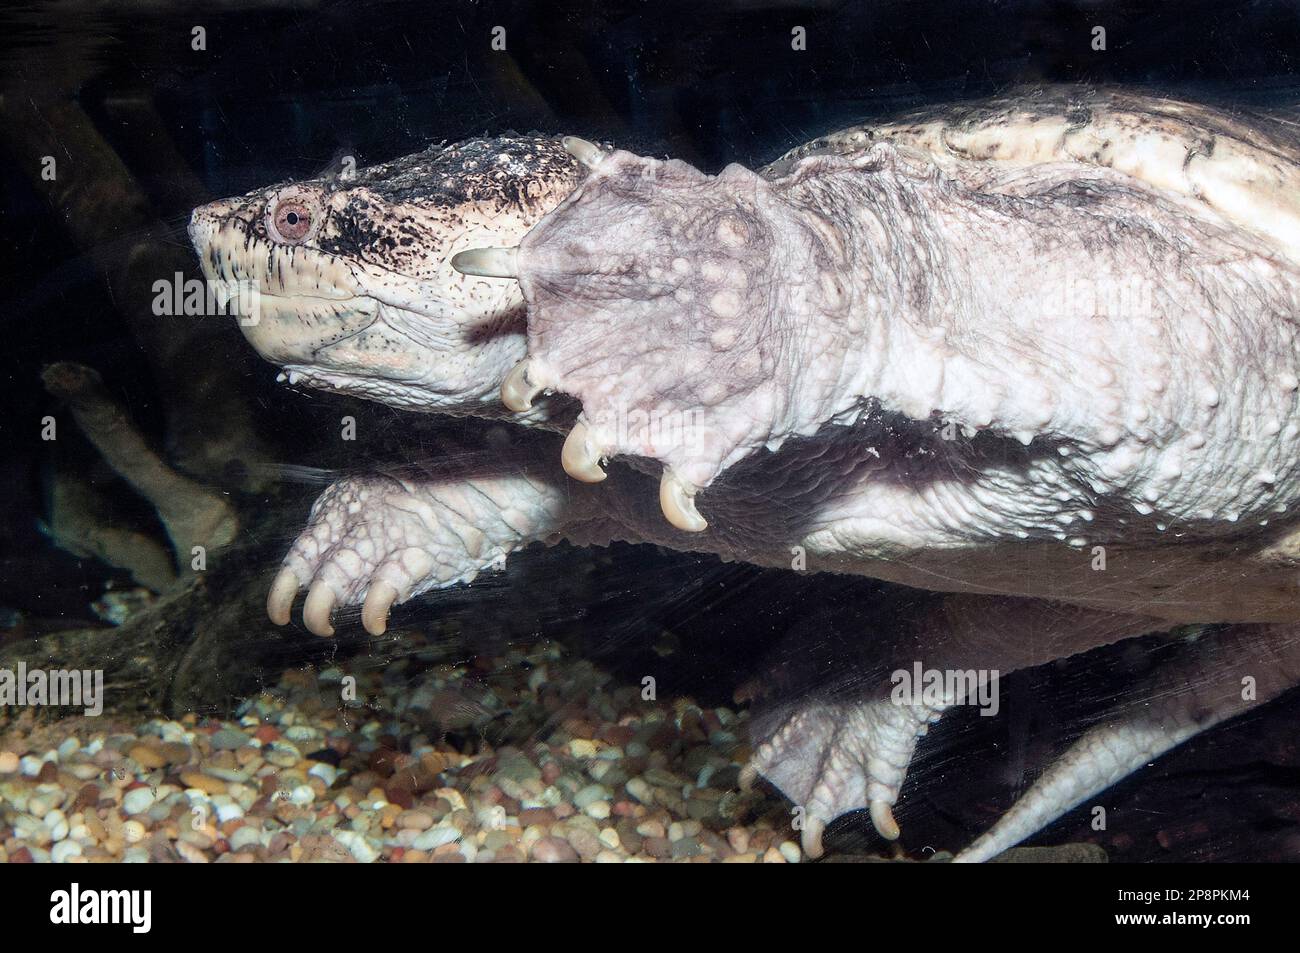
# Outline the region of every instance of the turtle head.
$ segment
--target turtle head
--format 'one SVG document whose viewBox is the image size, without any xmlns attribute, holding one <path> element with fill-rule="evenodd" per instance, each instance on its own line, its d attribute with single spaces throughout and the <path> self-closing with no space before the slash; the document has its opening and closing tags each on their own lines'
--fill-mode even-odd
<svg viewBox="0 0 1300 953">
<path fill-rule="evenodd" d="M 553 140 L 536 136 L 470 140 L 355 172 L 346 178 L 325 178 L 276 186 L 202 206 L 193 212 L 189 231 L 207 281 L 238 292 L 252 306 L 239 315 L 240 329 L 263 357 L 283 367 L 290 382 L 353 394 L 412 409 L 467 413 L 496 406 L 502 379 L 525 352 L 524 301 L 516 284 L 460 275 L 448 262 L 458 250 L 476 245 L 513 243 L 572 190 L 583 176 L 582 167 Z"/>
</svg>

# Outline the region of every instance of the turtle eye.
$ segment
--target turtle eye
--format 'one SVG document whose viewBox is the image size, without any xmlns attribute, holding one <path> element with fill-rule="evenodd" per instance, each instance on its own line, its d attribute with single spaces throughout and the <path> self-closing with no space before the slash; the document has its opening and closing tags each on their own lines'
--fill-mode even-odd
<svg viewBox="0 0 1300 953">
<path fill-rule="evenodd" d="M 266 227 L 272 238 L 282 244 L 295 245 L 303 243 L 314 235 L 320 212 L 312 198 L 297 189 L 272 197 L 267 206 Z"/>
</svg>

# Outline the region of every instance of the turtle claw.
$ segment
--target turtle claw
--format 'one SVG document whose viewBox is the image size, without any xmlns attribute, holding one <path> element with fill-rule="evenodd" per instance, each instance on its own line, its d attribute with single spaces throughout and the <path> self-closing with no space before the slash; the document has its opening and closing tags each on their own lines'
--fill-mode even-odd
<svg viewBox="0 0 1300 953">
<path fill-rule="evenodd" d="M 874 828 L 881 837 L 889 841 L 895 841 L 901 836 L 901 830 L 893 815 L 891 803 L 884 800 L 873 800 L 868 808 Z"/>
<path fill-rule="evenodd" d="M 661 476 L 660 499 L 661 508 L 668 522 L 676 528 L 688 532 L 700 532 L 707 528 L 707 522 L 699 513 L 694 500 L 696 488 L 675 474 L 672 470 L 665 468 Z"/>
<path fill-rule="evenodd" d="M 378 637 L 386 632 L 388 615 L 394 603 L 398 600 L 400 593 L 394 585 L 386 580 L 380 579 L 372 584 L 363 603 L 361 617 L 363 626 L 370 635 Z"/>
<path fill-rule="evenodd" d="M 289 623 L 294 602 L 301 585 L 296 573 L 290 567 L 283 567 L 278 572 L 269 590 L 266 604 L 267 614 L 272 623 L 278 626 L 283 626 Z"/>
<path fill-rule="evenodd" d="M 334 629 L 330 620 L 337 598 L 332 588 L 325 582 L 318 580 L 312 583 L 303 607 L 303 620 L 305 627 L 315 635 L 326 637 L 334 635 Z"/>
<path fill-rule="evenodd" d="M 504 379 L 501 389 L 501 397 L 504 405 L 513 412 L 522 413 L 532 409 L 534 399 L 543 391 L 542 387 L 532 384 L 527 375 L 529 361 L 525 359 L 516 364 Z"/>
<path fill-rule="evenodd" d="M 867 702 L 805 702 L 785 716 L 765 742 L 757 747 L 750 763 L 741 772 L 742 783 L 761 774 L 803 809 L 800 816 L 802 849 L 811 858 L 821 857 L 823 835 L 827 824 L 844 814 L 867 807 L 876 832 L 887 841 L 897 840 L 902 832 L 892 812 L 917 743 L 940 713 L 923 705 L 900 705 L 887 698 Z"/>
<path fill-rule="evenodd" d="M 805 855 L 814 860 L 820 858 L 824 853 L 822 840 L 826 825 L 820 818 L 806 818 L 801 835 L 801 846 Z"/>
<path fill-rule="evenodd" d="M 592 446 L 590 430 L 580 419 L 574 425 L 562 447 L 561 460 L 563 468 L 569 476 L 582 482 L 595 483 L 603 481 L 607 475 L 600 465 L 601 453 Z"/>
</svg>

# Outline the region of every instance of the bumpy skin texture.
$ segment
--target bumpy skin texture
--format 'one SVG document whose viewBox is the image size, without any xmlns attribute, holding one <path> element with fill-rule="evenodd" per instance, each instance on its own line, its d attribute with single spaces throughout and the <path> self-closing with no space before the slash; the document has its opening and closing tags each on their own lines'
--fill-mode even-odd
<svg viewBox="0 0 1300 953">
<path fill-rule="evenodd" d="M 582 417 L 602 455 L 652 457 L 702 489 L 738 460 L 837 422 L 848 425 L 873 410 L 923 425 L 952 423 L 979 436 L 952 442 L 930 473 L 905 460 L 841 489 L 838 504 L 817 514 L 828 544 L 857 557 L 1076 535 L 1083 540 L 1161 540 L 1162 527 L 1178 521 L 1191 539 L 1228 537 L 1268 519 L 1300 491 L 1300 461 L 1296 457 L 1294 308 L 1300 288 L 1295 267 L 1278 263 L 1272 252 L 1112 175 L 1097 175 L 1075 190 L 1031 189 L 1018 173 L 1017 195 L 970 191 L 927 170 L 911 169 L 891 146 L 881 143 L 859 159 L 815 156 L 775 183 L 729 169 L 711 178 L 675 165 L 616 152 L 526 238 L 519 252 L 520 281 L 529 305 L 529 378 L 582 400 Z M 1087 305 L 1053 314 L 1043 302 L 1077 275 L 1108 275 L 1143 289 L 1149 314 Z M 649 416 L 700 415 L 697 439 L 660 446 L 616 422 L 639 411 Z M 1265 419 L 1275 439 L 1242 442 L 1248 419 Z M 1015 267 L 1023 249 L 1038 250 L 1032 269 Z M 996 440 L 1003 463 L 979 458 Z"/>
<path fill-rule="evenodd" d="M 1295 519 L 1290 512 L 1300 491 L 1295 326 L 1300 274 L 1289 238 L 1296 216 L 1276 184 L 1295 183 L 1300 153 L 1265 134 L 1266 149 L 1249 146 L 1243 123 L 1205 110 L 1129 98 L 1030 110 L 1003 103 L 962 126 L 943 120 L 840 133 L 811 144 L 759 175 L 734 166 L 717 176 L 624 153 L 588 156 L 592 172 L 525 236 L 514 259 L 527 308 L 527 382 L 581 403 L 565 466 L 592 478 L 601 458 L 609 460 L 607 482 L 568 494 L 557 441 L 538 436 L 539 469 L 521 483 L 509 477 L 467 511 L 461 477 L 442 475 L 370 488 L 364 504 L 399 526 L 394 536 L 359 527 L 369 512 L 343 490 L 321 500 L 271 599 L 272 616 L 286 618 L 296 587 L 312 583 L 304 616 L 312 631 L 327 632 L 332 604 L 365 600 L 369 628 L 393 599 L 461 578 L 530 540 L 642 540 L 769 565 L 788 565 L 791 546 L 803 547 L 810 569 L 858 573 L 952 594 L 900 633 L 891 665 L 1010 671 L 1179 623 L 1228 623 L 1192 648 L 1150 709 L 1125 710 L 1079 742 L 963 860 L 987 859 L 1196 731 L 1284 690 L 1300 676 Z M 772 710 L 753 765 L 805 808 L 804 848 L 817 855 L 824 825 L 844 811 L 866 806 L 883 836 L 898 836 L 891 812 L 917 740 L 958 696 L 900 708 L 880 689 Z M 461 513 L 459 525 L 505 526 L 477 555 L 427 511 Z M 653 486 L 661 469 L 669 475 L 666 511 L 702 513 L 708 528 L 686 533 L 661 517 Z M 440 570 L 414 580 L 421 547 L 443 554 Z M 510 280 L 450 278 L 453 287 L 516 288 Z M 527 525 L 505 518 L 519 498 Z M 474 244 L 511 245 L 508 233 Z M 505 363 L 484 362 L 499 383 Z M 1258 689 L 1243 702 L 1243 677 Z"/>
<path fill-rule="evenodd" d="M 400 474 L 348 477 L 332 485 L 313 505 L 306 532 L 299 536 L 287 556 L 267 608 L 277 623 L 289 622 L 286 601 L 301 587 L 311 584 L 303 615 L 310 628 L 322 634 L 333 634 L 329 616 L 336 605 L 363 603 L 363 619 L 370 629 L 382 632 L 389 607 L 433 588 L 472 582 L 480 571 L 501 564 L 507 554 L 534 540 L 545 539 L 554 514 L 565 504 L 562 488 L 519 471 L 512 474 L 463 475 L 452 471 L 434 475 Z"/>
</svg>

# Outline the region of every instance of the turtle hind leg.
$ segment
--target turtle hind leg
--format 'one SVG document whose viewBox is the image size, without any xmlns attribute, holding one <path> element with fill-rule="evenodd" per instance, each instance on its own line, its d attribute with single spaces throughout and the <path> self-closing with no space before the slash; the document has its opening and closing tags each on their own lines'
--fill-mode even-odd
<svg viewBox="0 0 1300 953">
<path fill-rule="evenodd" d="M 750 719 L 755 753 L 742 775 L 742 783 L 763 776 L 794 803 L 793 817 L 807 856 L 821 857 L 824 830 L 836 817 L 861 809 L 868 809 L 873 827 L 884 840 L 897 840 L 901 833 L 893 811 L 921 740 L 953 705 L 977 705 L 988 715 L 996 714 L 999 675 L 1042 664 L 1161 628 L 1154 620 L 1015 597 L 948 594 L 927 597 L 919 605 L 910 599 L 903 612 L 863 631 L 851 617 L 838 627 L 833 616 L 814 615 L 791 633 L 791 645 L 776 658 L 765 691 L 755 698 Z M 926 674 L 953 676 L 929 691 L 912 677 L 919 667 Z"/>
<path fill-rule="evenodd" d="M 873 826 L 885 840 L 896 840 L 901 834 L 892 812 L 918 742 L 942 713 L 945 704 L 931 707 L 921 704 L 902 706 L 887 698 L 860 702 L 814 702 L 792 709 L 769 738 L 761 743 L 741 776 L 745 786 L 760 774 L 796 803 L 803 850 L 812 859 L 823 854 L 822 835 L 831 820 L 860 808 L 868 808 Z"/>
</svg>

